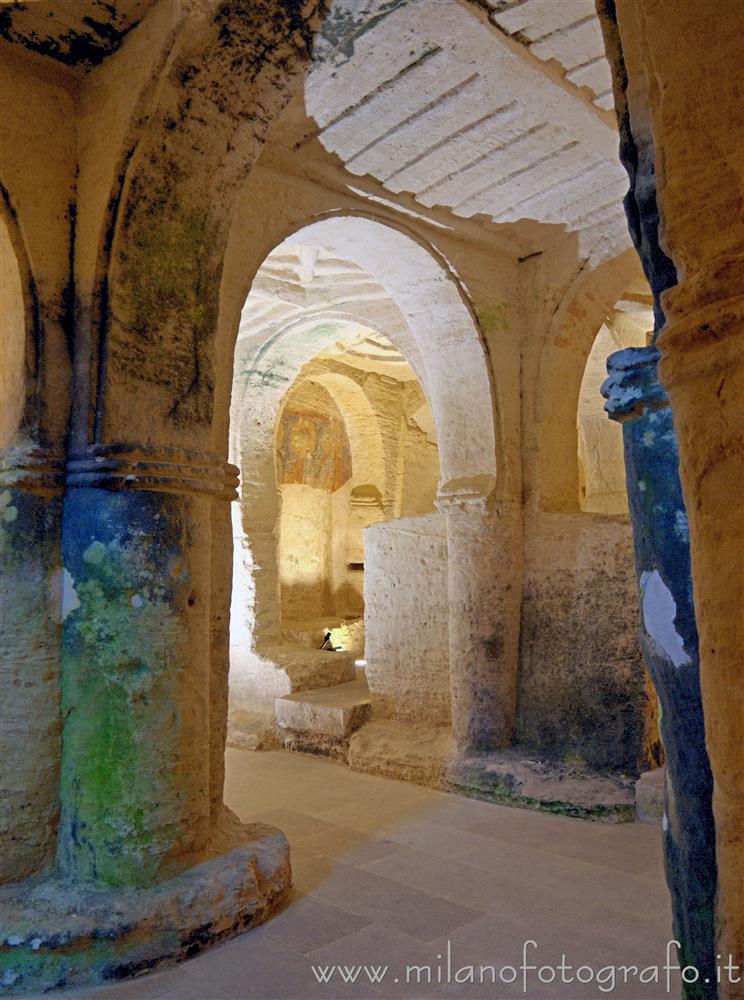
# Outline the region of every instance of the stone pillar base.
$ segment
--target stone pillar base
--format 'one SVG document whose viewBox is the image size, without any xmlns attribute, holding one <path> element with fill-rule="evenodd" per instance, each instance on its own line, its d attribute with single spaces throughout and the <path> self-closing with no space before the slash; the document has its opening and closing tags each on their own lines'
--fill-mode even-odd
<svg viewBox="0 0 744 1000">
<path fill-rule="evenodd" d="M 455 752 L 446 761 L 440 787 L 472 797 L 501 804 L 600 822 L 621 823 L 633 821 L 635 810 L 632 786 L 628 779 L 618 774 L 605 774 L 588 771 L 578 771 L 562 763 L 539 761 L 518 747 L 487 754 L 471 755 Z"/>
<path fill-rule="evenodd" d="M 262 824 L 243 825 L 233 822 L 224 824 L 213 841 L 210 858 L 169 880 L 145 889 L 120 888 L 112 889 L 74 883 L 55 877 L 7 885 L 0 892 L 0 984 L 5 994 L 12 995 L 113 981 L 193 956 L 201 950 L 262 922 L 286 897 L 292 883 L 288 844 L 282 832 Z"/>
</svg>

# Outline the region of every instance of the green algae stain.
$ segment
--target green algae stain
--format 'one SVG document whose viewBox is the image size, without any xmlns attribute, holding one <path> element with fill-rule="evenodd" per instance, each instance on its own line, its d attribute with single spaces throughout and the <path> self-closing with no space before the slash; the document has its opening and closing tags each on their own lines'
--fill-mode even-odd
<svg viewBox="0 0 744 1000">
<path fill-rule="evenodd" d="M 176 616 L 155 567 L 150 570 L 140 538 L 128 546 L 93 541 L 82 553 L 89 576 L 74 580 L 79 606 L 70 612 L 65 622 L 66 640 L 62 657 L 64 737 L 63 755 L 70 763 L 63 768 L 61 793 L 63 834 L 60 859 L 64 868 L 85 879 L 97 880 L 112 886 L 149 884 L 157 877 L 161 862 L 171 845 L 170 833 L 158 819 L 158 784 L 164 780 L 159 756 L 153 749 L 158 741 L 164 741 L 166 758 L 176 752 L 167 746 L 172 735 L 175 696 L 172 687 L 178 668 L 178 632 Z"/>
<path fill-rule="evenodd" d="M 216 314 L 216 302 L 206 286 L 218 283 L 217 270 L 211 278 L 207 258 L 212 241 L 203 213 L 183 210 L 144 216 L 132 238 L 136 251 L 127 260 L 127 293 L 134 329 L 143 331 L 151 328 L 153 315 L 161 317 L 178 314 L 179 321 L 199 334 L 207 332 L 213 327 Z M 196 280 L 197 273 L 203 276 Z"/>
<path fill-rule="evenodd" d="M 86 562 L 92 565 L 99 565 L 105 557 L 106 553 L 106 546 L 101 542 L 96 540 L 84 551 L 83 558 Z"/>
</svg>

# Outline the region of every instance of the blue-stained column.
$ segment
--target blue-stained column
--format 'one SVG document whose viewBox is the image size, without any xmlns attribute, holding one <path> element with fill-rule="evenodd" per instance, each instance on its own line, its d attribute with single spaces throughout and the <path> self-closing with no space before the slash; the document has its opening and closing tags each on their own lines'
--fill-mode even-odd
<svg viewBox="0 0 744 1000">
<path fill-rule="evenodd" d="M 672 898 L 675 937 L 681 942 L 682 965 L 694 965 L 700 972 L 699 982 L 684 987 L 687 998 L 713 998 L 717 996 L 715 964 L 715 903 L 716 881 L 715 834 L 712 806 L 712 776 L 706 749 L 699 675 L 698 638 L 694 614 L 688 525 L 679 476 L 677 443 L 668 400 L 657 378 L 658 351 L 652 347 L 626 349 L 610 356 L 607 366 L 609 375 L 602 389 L 610 418 L 622 422 L 629 507 L 633 526 L 635 557 L 641 609 L 641 648 L 660 700 L 660 732 L 666 755 L 665 811 L 663 829 L 666 875 Z"/>
<path fill-rule="evenodd" d="M 62 528 L 62 550 L 68 594 L 64 618 L 61 678 L 63 725 L 58 863 L 65 876 L 116 886 L 150 886 L 204 859 L 210 836 L 213 790 L 221 796 L 221 773 L 214 773 L 220 789 L 212 790 L 212 705 L 225 699 L 211 687 L 210 656 L 212 506 L 216 498 L 234 496 L 234 470 L 214 457 L 147 447 L 104 446 L 69 462 Z M 215 735 L 221 747 L 224 726 Z"/>
<path fill-rule="evenodd" d="M 666 323 L 661 295 L 677 283 L 676 267 L 660 243 L 656 174 L 656 154 L 641 66 L 635 62 L 639 52 L 632 50 L 627 63 L 614 0 L 596 0 L 612 74 L 620 140 L 619 155 L 630 180 L 624 203 L 629 231 L 654 297 L 654 330 L 652 346 L 619 351 L 608 359 L 608 378 L 602 389 L 610 417 L 622 422 L 629 506 L 632 522 L 641 611 L 641 640 L 643 653 L 661 705 L 660 731 L 667 758 L 664 830 L 665 865 L 672 899 L 675 937 L 681 942 L 681 959 L 698 970 L 698 979 L 682 986 L 687 1000 L 712 1000 L 717 997 L 715 900 L 717 885 L 712 773 L 706 747 L 701 691 L 698 635 L 694 615 L 689 531 L 679 472 L 679 452 L 669 401 L 658 380 L 656 339 Z"/>
</svg>

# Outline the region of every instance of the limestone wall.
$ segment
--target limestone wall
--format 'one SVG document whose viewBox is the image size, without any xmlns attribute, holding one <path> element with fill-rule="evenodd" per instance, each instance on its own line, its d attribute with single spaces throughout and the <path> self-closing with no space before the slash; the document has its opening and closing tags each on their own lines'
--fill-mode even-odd
<svg viewBox="0 0 744 1000">
<path fill-rule="evenodd" d="M 439 467 L 437 447 L 415 423 L 411 422 L 405 425 L 403 442 L 404 450 L 403 461 L 402 502 L 401 504 L 403 517 L 411 517 L 432 512 L 439 476 Z"/>
<path fill-rule="evenodd" d="M 437 513 L 424 516 L 394 520 L 367 528 L 365 532 L 365 615 L 367 675 L 375 712 L 434 724 L 448 724 L 450 704 L 449 683 L 449 619 L 447 548 L 444 517 Z"/>
<path fill-rule="evenodd" d="M 545 755 L 562 757 L 597 768 L 617 768 L 635 772 L 643 761 L 649 706 L 638 636 L 638 607 L 633 564 L 631 527 L 627 517 L 590 514 L 533 513 L 525 521 L 525 577 L 522 611 L 517 741 Z"/>
<path fill-rule="evenodd" d="M 330 493 L 300 484 L 282 486 L 282 512 L 279 569 L 281 586 L 282 610 L 284 618 L 313 618 L 332 611 L 331 581 L 332 577 L 331 548 L 334 528 Z"/>
</svg>

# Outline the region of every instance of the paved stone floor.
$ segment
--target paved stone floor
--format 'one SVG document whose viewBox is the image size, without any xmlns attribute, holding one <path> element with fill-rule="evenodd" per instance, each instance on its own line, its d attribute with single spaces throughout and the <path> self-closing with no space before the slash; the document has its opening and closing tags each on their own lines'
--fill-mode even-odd
<svg viewBox="0 0 744 1000">
<path fill-rule="evenodd" d="M 609 826 L 492 805 L 348 770 L 332 762 L 284 752 L 255 753 L 232 750 L 227 755 L 227 803 L 244 819 L 260 818 L 285 830 L 291 845 L 296 888 L 288 906 L 264 926 L 175 967 L 114 986 L 56 995 L 94 1000 L 220 1000 L 293 998 L 438 997 L 569 1000 L 607 996 L 628 999 L 679 996 L 678 980 L 673 977 L 670 993 L 662 970 L 659 984 L 642 985 L 617 973 L 613 990 L 610 966 L 635 965 L 644 969 L 664 965 L 671 918 L 663 877 L 659 828 L 638 823 Z M 536 971 L 529 972 L 525 992 L 520 969 L 524 941 L 537 941 L 537 949 L 527 946 L 530 964 L 557 967 L 565 951 L 567 964 L 554 983 L 539 983 Z M 588 966 L 603 982 L 562 984 L 579 966 Z M 431 984 L 425 970 L 406 974 L 408 966 L 430 967 Z M 495 966 L 497 982 L 487 968 L 480 982 L 480 966 Z M 389 967 L 382 982 L 371 982 L 384 966 Z M 512 973 L 513 966 L 518 981 L 504 986 Z M 331 980 L 318 984 L 317 973 Z"/>
</svg>

